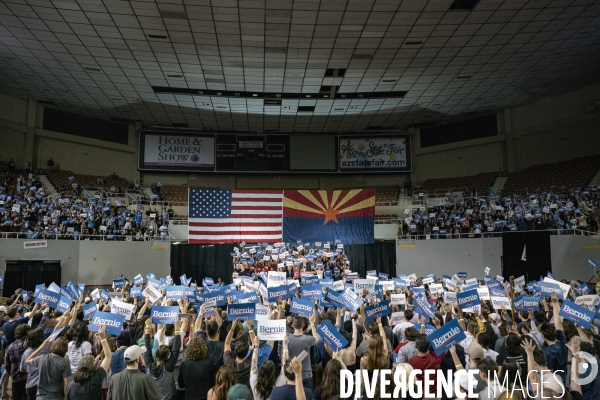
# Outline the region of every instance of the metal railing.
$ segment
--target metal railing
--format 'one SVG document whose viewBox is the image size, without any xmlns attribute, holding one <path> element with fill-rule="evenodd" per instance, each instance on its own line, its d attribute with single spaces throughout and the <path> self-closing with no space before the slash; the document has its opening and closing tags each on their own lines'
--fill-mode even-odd
<svg viewBox="0 0 600 400">
<path fill-rule="evenodd" d="M 164 237 L 157 235 L 150 236 L 137 239 L 135 235 L 101 235 L 83 234 L 75 235 L 73 232 L 56 234 L 57 233 L 51 233 L 36 237 L 32 233 L 20 232 L 0 232 L 0 239 L 19 239 L 42 240 L 88 240 L 111 241 L 161 241 L 168 242 L 178 240 L 174 238 L 172 240 L 168 235 Z"/>
<path fill-rule="evenodd" d="M 594 232 L 577 229 L 549 229 L 537 230 L 518 231 L 503 231 L 499 232 L 493 231 L 487 231 L 479 233 L 460 233 L 456 234 L 452 232 L 439 233 L 439 231 L 428 234 L 422 233 L 404 233 L 402 234 L 398 233 L 398 240 L 434 240 L 457 239 L 484 238 L 499 238 L 505 233 L 518 232 L 549 231 L 551 235 L 573 235 L 584 236 L 600 240 L 599 234 Z"/>
</svg>

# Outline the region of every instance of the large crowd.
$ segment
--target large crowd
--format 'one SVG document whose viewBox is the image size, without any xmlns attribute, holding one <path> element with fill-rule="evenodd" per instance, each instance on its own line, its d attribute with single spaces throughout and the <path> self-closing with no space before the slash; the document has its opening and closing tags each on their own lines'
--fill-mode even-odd
<svg viewBox="0 0 600 400">
<path fill-rule="evenodd" d="M 593 314 L 599 301 L 581 281 L 555 281 L 550 274 L 542 281 L 525 282 L 521 276 L 507 282 L 500 276 L 468 277 L 459 272 L 427 277 L 402 274 L 395 278 L 372 270 L 362 277 L 352 271 L 341 244 L 306 243 L 292 247 L 281 244 L 236 247 L 232 253 L 233 275 L 230 284 L 207 277 L 195 277 L 202 285 L 183 275 L 176 286 L 170 276 L 155 279 L 154 275 L 115 278 L 112 293 L 69 282 L 66 287 L 38 285 L 34 291 L 17 290 L 0 309 L 3 363 L 2 398 L 7 399 L 10 386 L 13 400 L 32 399 L 89 399 L 326 400 L 349 397 L 341 392 L 340 381 L 345 371 L 363 371 L 374 385 L 364 382 L 350 388 L 357 397 L 379 399 L 389 397 L 396 383 L 386 381 L 376 372 L 390 369 L 408 374 L 416 371 L 440 371 L 456 376 L 458 383 L 449 395 L 443 390 L 441 398 L 454 399 L 471 390 L 481 399 L 569 398 L 594 400 L 600 398 L 600 377 L 584 380 L 582 351 L 597 364 L 600 351 L 599 319 L 587 324 L 562 311 L 583 307 Z M 409 379 L 399 382 L 408 393 L 405 398 L 423 398 L 423 392 L 436 393 L 436 382 L 426 381 L 420 372 L 413 386 Z M 450 326 L 461 339 L 444 348 L 439 347 L 436 336 Z M 264 336 L 265 326 L 281 326 L 281 336 Z M 158 306 L 176 307 L 171 321 L 161 319 L 168 313 Z M 61 298 L 57 304 L 49 304 L 49 293 L 58 291 Z M 475 292 L 480 303 L 463 303 Z M 560 296 L 546 292 L 547 285 L 558 288 Z M 113 317 L 127 319 L 121 324 L 114 324 Z M 251 316 L 239 318 L 240 307 Z"/>
<path fill-rule="evenodd" d="M 597 233 L 600 229 L 600 188 L 595 187 L 586 189 L 578 188 L 568 189 L 563 187 L 555 192 L 542 192 L 523 195 L 513 194 L 506 196 L 495 196 L 492 191 L 480 197 L 477 192 L 466 189 L 461 196 L 447 193 L 445 200 L 437 200 L 432 204 L 407 210 L 405 216 L 400 217 L 398 236 L 420 239 L 472 238 L 495 237 L 506 231 L 552 230 L 555 234 L 588 234 Z"/>
<path fill-rule="evenodd" d="M 168 221 L 174 217 L 174 210 L 166 204 L 159 208 L 141 204 L 133 211 L 127 209 L 127 204 L 122 203 L 101 191 L 93 192 L 89 197 L 67 193 L 63 190 L 49 195 L 37 176 L 32 174 L 20 174 L 6 169 L 0 173 L 0 237 L 7 238 L 78 240 L 118 240 L 141 241 L 153 239 L 168 240 Z"/>
</svg>

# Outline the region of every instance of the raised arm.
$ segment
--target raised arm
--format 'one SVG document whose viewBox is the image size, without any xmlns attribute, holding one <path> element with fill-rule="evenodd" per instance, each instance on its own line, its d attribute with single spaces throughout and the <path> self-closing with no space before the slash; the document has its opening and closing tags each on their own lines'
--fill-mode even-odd
<svg viewBox="0 0 600 400">
<path fill-rule="evenodd" d="M 150 342 L 152 331 L 152 322 L 149 317 L 145 322 L 144 336 L 144 340 L 145 346 L 147 350 L 143 353 L 144 362 L 148 369 L 150 365 L 154 361 L 153 359 L 151 341 Z M 154 342 L 158 342 L 157 338 Z"/>
<path fill-rule="evenodd" d="M 26 363 L 28 365 L 33 365 L 33 360 L 40 355 L 43 350 L 49 345 L 50 341 L 49 337 L 27 358 Z"/>
<path fill-rule="evenodd" d="M 559 309 L 560 309 L 557 296 L 556 295 L 553 291 L 551 300 L 552 300 L 553 311 L 554 323 L 556 327 L 557 330 L 563 330 L 562 319 L 563 318 L 559 316 Z"/>
<path fill-rule="evenodd" d="M 234 320 L 226 337 L 224 344 L 224 352 L 231 351 L 231 344 L 233 337 L 234 331 L 238 324 L 238 319 Z"/>
<path fill-rule="evenodd" d="M 147 298 L 138 313 L 137 318 L 138 320 L 142 318 L 150 304 L 150 302 L 148 298 Z"/>
<path fill-rule="evenodd" d="M 280 375 L 285 376 L 284 370 L 284 366 L 286 362 L 289 358 L 289 352 L 288 348 L 289 340 L 288 336 L 285 336 L 283 340 L 283 349 L 281 363 L 281 370 Z"/>
<path fill-rule="evenodd" d="M 534 359 L 533 354 L 535 349 L 535 345 L 532 340 L 527 339 L 523 339 L 521 346 L 525 351 L 527 355 L 528 377 L 532 386 L 539 383 L 538 371 L 534 369 Z"/>
<path fill-rule="evenodd" d="M 455 346 L 451 346 L 449 350 L 450 352 L 457 371 L 460 370 L 464 369 L 464 368 L 456 352 L 456 348 Z"/>
<path fill-rule="evenodd" d="M 386 336 L 385 331 L 381 322 L 381 317 L 377 317 L 377 319 L 376 319 L 378 324 L 379 332 L 380 336 L 384 339 L 385 342 Z"/>
<path fill-rule="evenodd" d="M 295 390 L 296 400 L 306 400 L 306 395 L 304 389 L 302 378 L 302 364 L 295 356 L 291 363 L 291 367 L 294 373 L 295 377 Z"/>
<path fill-rule="evenodd" d="M 181 331 L 186 329 L 186 325 L 187 318 L 183 322 L 179 319 L 175 319 L 175 335 L 173 339 L 172 351 L 171 352 L 168 360 L 166 364 L 165 368 L 167 372 L 173 372 L 175 369 L 181 348 Z"/>
<path fill-rule="evenodd" d="M 107 342 L 105 331 L 106 331 L 106 327 L 102 326 L 98 332 L 98 336 L 102 339 L 100 340 L 102 348 L 104 354 L 104 358 L 100 366 L 100 367 L 104 369 L 107 374 L 109 371 L 112 359 L 112 353 L 109 346 Z"/>
<path fill-rule="evenodd" d="M 250 375 L 258 375 L 258 349 L 260 341 L 259 341 L 258 337 L 255 336 L 253 340 L 252 339 L 253 345 L 252 351 L 251 370 Z"/>
<path fill-rule="evenodd" d="M 311 327 L 311 333 L 315 340 L 317 344 L 321 339 L 317 332 L 316 326 L 317 320 L 318 322 L 316 303 L 313 308 L 313 312 L 310 323 Z"/>
</svg>

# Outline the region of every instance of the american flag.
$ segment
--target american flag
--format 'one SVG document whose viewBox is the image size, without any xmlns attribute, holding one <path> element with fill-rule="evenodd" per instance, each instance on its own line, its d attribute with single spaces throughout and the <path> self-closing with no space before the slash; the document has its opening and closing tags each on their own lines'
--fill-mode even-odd
<svg viewBox="0 0 600 400">
<path fill-rule="evenodd" d="M 234 190 L 204 189 L 190 188 L 188 201 L 189 213 L 189 243 L 215 244 L 224 243 L 237 243 L 278 242 L 282 242 L 283 196 L 283 191 Z"/>
</svg>

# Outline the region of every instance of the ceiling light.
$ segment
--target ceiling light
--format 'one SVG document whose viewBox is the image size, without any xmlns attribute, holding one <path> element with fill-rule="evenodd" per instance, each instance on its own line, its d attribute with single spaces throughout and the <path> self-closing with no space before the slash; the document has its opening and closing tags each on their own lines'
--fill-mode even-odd
<svg viewBox="0 0 600 400">
<path fill-rule="evenodd" d="M 173 245 L 177 245 L 181 243 L 180 241 L 176 241 L 178 242 L 174 242 Z"/>
</svg>

